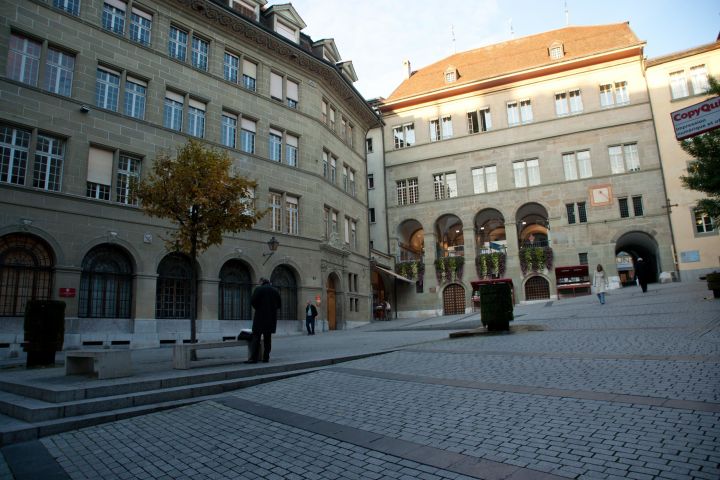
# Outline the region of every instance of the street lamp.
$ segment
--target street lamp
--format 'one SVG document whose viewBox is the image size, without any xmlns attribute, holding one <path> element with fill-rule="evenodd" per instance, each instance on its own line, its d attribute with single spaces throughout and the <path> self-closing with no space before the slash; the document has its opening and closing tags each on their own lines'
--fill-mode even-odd
<svg viewBox="0 0 720 480">
<path fill-rule="evenodd" d="M 263 257 L 266 257 L 265 261 L 263 262 L 263 266 L 277 250 L 279 246 L 279 242 L 273 235 L 270 240 L 267 243 L 268 247 L 270 251 L 268 252 L 263 252 Z"/>
</svg>

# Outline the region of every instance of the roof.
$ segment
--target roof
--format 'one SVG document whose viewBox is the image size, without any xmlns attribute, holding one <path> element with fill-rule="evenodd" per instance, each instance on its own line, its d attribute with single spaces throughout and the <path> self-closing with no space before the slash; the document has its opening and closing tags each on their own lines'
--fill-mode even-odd
<svg viewBox="0 0 720 480">
<path fill-rule="evenodd" d="M 703 45 L 689 49 L 653 58 L 647 60 L 646 67 L 650 67 L 699 54 L 718 49 L 720 49 L 720 40 L 712 43 Z"/>
<path fill-rule="evenodd" d="M 622 23 L 596 26 L 571 26 L 455 54 L 412 73 L 387 99 L 388 103 L 401 99 L 497 77 L 508 74 L 561 63 L 607 52 L 644 45 L 631 30 L 627 21 Z M 564 56 L 557 60 L 551 60 L 548 52 L 549 46 L 563 44 Z M 457 71 L 457 80 L 451 84 L 446 83 L 444 74 L 450 66 Z"/>
</svg>

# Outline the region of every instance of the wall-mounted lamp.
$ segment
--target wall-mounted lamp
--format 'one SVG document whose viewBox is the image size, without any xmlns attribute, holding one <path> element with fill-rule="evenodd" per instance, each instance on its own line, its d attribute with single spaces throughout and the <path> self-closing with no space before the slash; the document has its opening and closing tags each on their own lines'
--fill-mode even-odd
<svg viewBox="0 0 720 480">
<path fill-rule="evenodd" d="M 108 231 L 109 242 L 114 242 L 117 238 L 118 233 L 115 231 Z"/>
<path fill-rule="evenodd" d="M 80 108 L 80 112 L 84 113 L 88 113 L 90 112 L 90 108 L 88 105 L 82 104 Z"/>
<path fill-rule="evenodd" d="M 33 221 L 32 219 L 24 218 L 22 218 L 20 222 L 23 230 L 27 231 L 30 226 L 32 225 Z"/>
<path fill-rule="evenodd" d="M 279 246 L 279 242 L 273 235 L 270 240 L 267 243 L 268 246 L 270 251 L 268 252 L 263 252 L 262 256 L 267 258 L 266 259 L 263 263 L 263 266 L 277 250 Z"/>
</svg>

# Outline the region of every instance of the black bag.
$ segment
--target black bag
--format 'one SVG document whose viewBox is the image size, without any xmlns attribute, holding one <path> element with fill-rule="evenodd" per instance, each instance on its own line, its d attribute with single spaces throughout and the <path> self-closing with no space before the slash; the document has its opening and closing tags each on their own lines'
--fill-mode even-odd
<svg viewBox="0 0 720 480">
<path fill-rule="evenodd" d="M 251 340 L 252 338 L 252 331 L 250 330 L 242 329 L 237 338 L 238 341 L 245 340 Z"/>
</svg>

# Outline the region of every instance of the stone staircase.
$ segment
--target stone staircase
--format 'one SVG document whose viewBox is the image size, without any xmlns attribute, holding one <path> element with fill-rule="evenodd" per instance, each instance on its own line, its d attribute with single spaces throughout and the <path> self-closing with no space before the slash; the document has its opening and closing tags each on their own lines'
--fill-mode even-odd
<svg viewBox="0 0 720 480">
<path fill-rule="evenodd" d="M 361 354 L 338 358 L 332 358 L 294 363 L 236 367 L 228 366 L 190 370 L 175 370 L 138 374 L 131 377 L 108 380 L 96 380 L 78 376 L 65 376 L 63 367 L 50 368 L 32 375 L 24 375 L 6 370 L 0 372 L 0 446 L 39 438 L 53 434 L 177 407 L 213 398 L 234 390 L 304 374 L 338 363 L 366 357 L 372 354 Z M 7 372 L 19 374 L 15 375 L 1 374 Z"/>
</svg>

